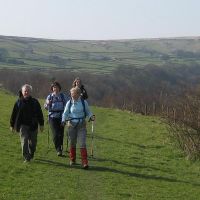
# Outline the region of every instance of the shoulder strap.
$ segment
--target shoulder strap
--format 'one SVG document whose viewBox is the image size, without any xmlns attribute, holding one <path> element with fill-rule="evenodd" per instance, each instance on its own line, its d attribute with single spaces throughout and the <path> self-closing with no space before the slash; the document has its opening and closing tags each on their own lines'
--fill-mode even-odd
<svg viewBox="0 0 200 200">
<path fill-rule="evenodd" d="M 81 98 L 81 101 L 83 106 L 84 114 L 85 119 L 86 117 L 86 112 L 84 99 Z M 69 113 L 71 113 L 71 109 L 70 111 L 71 108 L 71 104 L 72 105 L 71 99 L 68 101 L 70 101 L 69 104 Z"/>
<path fill-rule="evenodd" d="M 60 93 L 61 98 L 62 102 L 65 102 L 64 94 L 62 93 Z"/>
<path fill-rule="evenodd" d="M 71 99 L 70 97 L 69 104 L 69 113 L 71 113 L 71 109 L 70 111 L 72 103 L 71 100 Z"/>
<path fill-rule="evenodd" d="M 61 98 L 63 105 L 63 107 L 65 107 L 66 101 L 63 93 L 60 93 Z"/>
<path fill-rule="evenodd" d="M 52 101 L 53 100 L 53 96 L 51 92 L 49 95 L 50 98 L 47 100 Z M 52 104 L 49 104 L 49 110 L 51 110 L 52 106 Z"/>
<path fill-rule="evenodd" d="M 19 100 L 18 98 L 17 103 L 18 109 L 20 107 L 21 103 L 20 98 Z"/>
<path fill-rule="evenodd" d="M 86 114 L 85 103 L 83 98 L 81 98 L 81 100 L 83 107 L 85 117 L 86 119 Z"/>
</svg>

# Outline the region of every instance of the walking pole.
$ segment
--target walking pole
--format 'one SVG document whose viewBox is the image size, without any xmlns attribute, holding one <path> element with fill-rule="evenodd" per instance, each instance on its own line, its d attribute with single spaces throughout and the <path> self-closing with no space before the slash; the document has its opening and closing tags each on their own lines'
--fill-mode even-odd
<svg viewBox="0 0 200 200">
<path fill-rule="evenodd" d="M 92 121 L 91 132 L 91 147 L 90 156 L 93 157 L 94 153 L 94 121 Z"/>
<path fill-rule="evenodd" d="M 46 124 L 48 125 L 47 128 L 47 154 L 49 150 L 49 116 L 47 114 L 47 120 Z"/>
<path fill-rule="evenodd" d="M 47 121 L 48 125 L 47 140 L 48 150 L 49 148 L 49 121 Z"/>
</svg>

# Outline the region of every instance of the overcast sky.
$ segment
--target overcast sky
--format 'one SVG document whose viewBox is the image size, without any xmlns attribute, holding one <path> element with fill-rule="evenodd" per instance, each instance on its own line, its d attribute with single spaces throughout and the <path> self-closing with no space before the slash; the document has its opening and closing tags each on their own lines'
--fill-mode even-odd
<svg viewBox="0 0 200 200">
<path fill-rule="evenodd" d="M 193 36 L 200 36 L 200 27 L 199 23 L 200 17 L 200 0 L 0 0 L 0 35 L 19 36 L 59 39 L 82 39 L 91 40 L 124 39 L 147 38 L 170 37 Z"/>
</svg>

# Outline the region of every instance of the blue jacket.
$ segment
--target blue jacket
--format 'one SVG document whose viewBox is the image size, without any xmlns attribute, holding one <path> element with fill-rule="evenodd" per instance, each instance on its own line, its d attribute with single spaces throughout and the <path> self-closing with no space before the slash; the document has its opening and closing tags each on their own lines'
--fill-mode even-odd
<svg viewBox="0 0 200 200">
<path fill-rule="evenodd" d="M 69 120 L 73 122 L 77 122 L 81 120 L 83 120 L 85 119 L 85 115 L 89 118 L 93 115 L 90 110 L 88 104 L 86 100 L 84 100 L 85 108 L 85 113 L 84 110 L 83 105 L 80 97 L 77 101 L 72 100 L 69 100 L 66 105 L 65 108 L 64 112 L 62 116 L 62 122 L 66 122 L 64 121 Z M 71 101 L 71 105 L 70 107 L 70 102 Z"/>
<path fill-rule="evenodd" d="M 62 93 L 60 93 L 57 95 L 56 95 L 53 93 L 52 93 L 47 96 L 46 101 L 47 102 L 48 99 L 51 102 L 48 106 L 47 103 L 44 104 L 45 109 L 49 110 L 48 111 L 48 113 L 49 117 L 54 118 L 62 118 L 62 114 L 64 110 L 66 103 L 69 99 L 69 97 Z"/>
</svg>

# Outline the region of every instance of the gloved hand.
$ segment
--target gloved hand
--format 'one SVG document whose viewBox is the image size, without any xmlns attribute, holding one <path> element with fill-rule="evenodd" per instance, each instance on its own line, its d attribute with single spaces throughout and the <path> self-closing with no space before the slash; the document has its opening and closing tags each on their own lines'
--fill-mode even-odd
<svg viewBox="0 0 200 200">
<path fill-rule="evenodd" d="M 95 115 L 92 115 L 89 119 L 89 121 L 95 121 Z"/>
<path fill-rule="evenodd" d="M 13 134 L 15 131 L 13 127 L 10 127 L 10 130 Z"/>
</svg>

